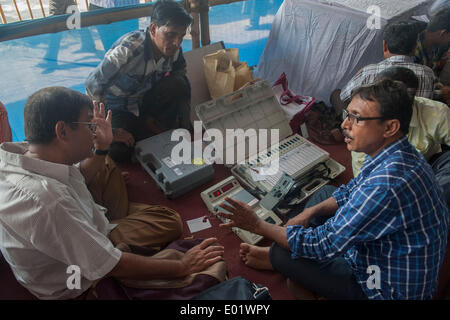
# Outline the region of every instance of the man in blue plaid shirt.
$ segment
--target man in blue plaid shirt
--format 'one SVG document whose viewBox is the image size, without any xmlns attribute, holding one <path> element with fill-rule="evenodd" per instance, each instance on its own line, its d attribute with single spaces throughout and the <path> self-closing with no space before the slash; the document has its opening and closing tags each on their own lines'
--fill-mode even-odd
<svg viewBox="0 0 450 320">
<path fill-rule="evenodd" d="M 159 0 L 153 7 L 150 25 L 147 30 L 140 30 L 127 33 L 115 42 L 110 50 L 105 54 L 105 58 L 88 77 L 85 83 L 86 90 L 90 97 L 97 101 L 103 102 L 108 110 L 112 110 L 112 124 L 114 132 L 114 141 L 109 148 L 109 154 L 115 161 L 122 162 L 129 161 L 133 152 L 134 142 L 164 131 L 182 127 L 190 130 L 190 85 L 186 75 L 186 64 L 181 48 L 181 44 L 188 28 L 192 22 L 192 18 L 180 4 L 171 0 Z"/>
<path fill-rule="evenodd" d="M 275 226 L 258 218 L 251 208 L 244 203 L 226 198 L 231 205 L 220 205 L 234 214 L 218 213 L 232 221 L 223 227 L 239 227 L 261 235 L 275 241 L 271 247 L 261 247 L 241 244 L 240 256 L 248 266 L 259 269 L 275 269 L 289 279 L 290 287 L 298 289 L 298 285 L 322 296 L 333 299 L 431 299 L 437 290 L 438 275 L 445 253 L 450 217 L 448 209 L 430 166 L 408 141 L 406 135 L 412 114 L 412 102 L 403 83 L 390 80 L 383 80 L 354 90 L 350 104 L 344 112 L 343 129 L 348 150 L 365 152 L 368 156 L 358 177 L 338 188 L 327 186 L 313 196 L 302 213 L 289 220 L 285 226 Z"/>
</svg>

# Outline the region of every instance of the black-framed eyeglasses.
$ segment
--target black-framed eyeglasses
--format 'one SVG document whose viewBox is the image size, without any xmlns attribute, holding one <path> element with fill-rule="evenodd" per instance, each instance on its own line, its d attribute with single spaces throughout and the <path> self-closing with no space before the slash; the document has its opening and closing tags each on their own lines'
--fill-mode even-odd
<svg viewBox="0 0 450 320">
<path fill-rule="evenodd" d="M 353 124 L 361 125 L 360 122 L 360 121 L 371 120 L 382 120 L 382 119 L 386 120 L 386 118 L 384 117 L 361 117 L 357 115 L 349 113 L 346 109 L 343 109 L 343 114 L 342 112 L 343 119 L 344 121 L 347 117 L 352 125 L 355 125 Z"/>
<path fill-rule="evenodd" d="M 95 132 L 96 130 L 96 128 L 97 124 L 93 122 L 71 122 L 74 124 L 78 124 L 87 125 L 92 132 Z"/>
</svg>

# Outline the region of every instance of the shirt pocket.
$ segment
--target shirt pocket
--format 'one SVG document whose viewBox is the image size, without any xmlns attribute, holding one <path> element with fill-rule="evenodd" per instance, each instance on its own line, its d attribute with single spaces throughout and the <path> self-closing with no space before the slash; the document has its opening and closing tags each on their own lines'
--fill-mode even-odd
<svg viewBox="0 0 450 320">
<path fill-rule="evenodd" d="M 135 75 L 125 74 L 120 77 L 116 80 L 115 86 L 119 88 L 122 92 L 130 94 L 132 94 L 139 90 L 142 84 L 142 76 L 139 75 Z"/>
</svg>

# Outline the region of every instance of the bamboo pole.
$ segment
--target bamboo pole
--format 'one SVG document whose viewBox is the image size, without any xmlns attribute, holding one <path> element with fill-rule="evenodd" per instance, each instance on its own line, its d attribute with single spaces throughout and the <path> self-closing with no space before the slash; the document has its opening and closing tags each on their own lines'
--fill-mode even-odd
<svg viewBox="0 0 450 320">
<path fill-rule="evenodd" d="M 86 8 L 87 12 L 89 9 L 89 5 L 88 0 L 85 0 Z"/>
<path fill-rule="evenodd" d="M 199 14 L 195 12 L 192 12 L 191 14 L 193 18 L 193 21 L 191 27 L 192 47 L 194 49 L 199 48 L 200 46 L 200 25 Z"/>
<path fill-rule="evenodd" d="M 22 21 L 22 19 L 19 11 L 18 8 L 16 1 L 17 0 L 13 0 L 13 3 L 15 7 L 19 20 Z"/>
<path fill-rule="evenodd" d="M 29 1 L 30 0 L 26 0 L 26 2 L 30 15 L 31 19 L 34 19 L 33 15 Z"/>
<path fill-rule="evenodd" d="M 201 40 L 202 46 L 206 46 L 210 44 L 210 39 L 209 20 L 209 11 L 208 13 L 209 7 L 208 10 L 202 11 L 200 13 L 200 18 L 201 36 Z"/>
<path fill-rule="evenodd" d="M 7 21 L 2 8 L 1 3 L 0 6 L 0 12 L 2 20 L 2 23 L 5 24 L 7 23 Z"/>
<path fill-rule="evenodd" d="M 43 17 L 45 18 L 46 17 L 44 9 L 42 2 L 42 0 L 39 0 L 40 5 Z"/>
</svg>

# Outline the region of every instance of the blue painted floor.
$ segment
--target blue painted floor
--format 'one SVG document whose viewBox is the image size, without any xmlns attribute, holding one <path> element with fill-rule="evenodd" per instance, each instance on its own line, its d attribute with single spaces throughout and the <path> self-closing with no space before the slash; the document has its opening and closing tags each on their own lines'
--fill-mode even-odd
<svg viewBox="0 0 450 320">
<path fill-rule="evenodd" d="M 23 109 L 27 98 L 38 89 L 50 86 L 66 86 L 85 93 L 84 81 L 88 75 L 101 61 L 106 51 L 118 37 L 130 31 L 140 28 L 145 28 L 148 24 L 147 19 L 136 19 L 104 25 L 95 26 L 74 30 L 70 30 L 54 34 L 47 34 L 2 42 L 0 42 L 0 55 L 1 59 L 0 70 L 0 99 L 7 109 L 14 141 L 24 141 Z M 212 42 L 224 41 L 226 48 L 239 48 L 240 61 L 246 61 L 250 66 L 257 65 L 266 44 L 274 17 L 283 0 L 249 0 L 210 8 L 210 33 Z M 192 50 L 192 43 L 190 39 L 185 39 L 182 46 L 184 51 Z"/>
</svg>

